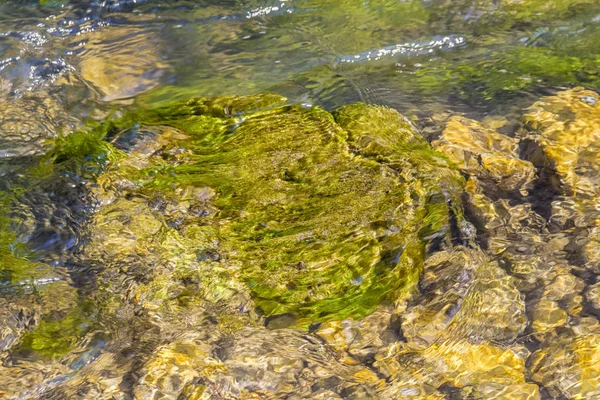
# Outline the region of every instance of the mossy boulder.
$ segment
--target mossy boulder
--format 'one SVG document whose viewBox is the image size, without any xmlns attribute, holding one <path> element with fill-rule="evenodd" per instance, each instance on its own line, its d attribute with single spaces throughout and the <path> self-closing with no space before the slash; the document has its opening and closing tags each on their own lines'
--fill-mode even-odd
<svg viewBox="0 0 600 400">
<path fill-rule="evenodd" d="M 99 208 L 97 219 L 118 211 L 120 224 L 128 223 L 127 257 L 162 250 L 145 244 L 157 240 L 157 232 L 171 232 L 185 239 L 182 253 L 199 255 L 184 262 L 188 270 L 200 271 L 207 262 L 219 267 L 225 277 L 243 282 L 265 315 L 291 314 L 301 325 L 312 321 L 366 315 L 385 299 L 393 300 L 414 290 L 420 273 L 428 244 L 451 244 L 452 223 L 462 221 L 460 202 L 463 180 L 443 155 L 433 150 L 401 115 L 391 109 L 360 104 L 343 107 L 332 114 L 321 109 L 282 105 L 284 99 L 268 95 L 260 96 L 193 100 L 126 116 L 107 128 L 127 132 L 114 142 L 117 146 L 124 137 L 148 137 L 162 149 L 147 157 L 132 156 L 141 145 L 134 145 L 100 177 L 98 196 L 111 203 Z M 94 254 L 111 236 L 102 235 L 88 246 L 87 254 Z M 181 211 L 172 213 L 139 204 L 157 201 Z M 203 273 L 206 284 L 211 281 L 210 268 Z M 106 221 L 98 225 L 103 229 L 113 226 Z M 157 229 L 151 236 L 146 232 L 151 225 Z M 140 217 L 152 220 L 153 224 L 142 223 Z M 203 210 L 199 217 L 191 210 Z M 183 198 L 182 193 L 196 193 Z M 137 207 L 126 206 L 133 201 Z"/>
</svg>

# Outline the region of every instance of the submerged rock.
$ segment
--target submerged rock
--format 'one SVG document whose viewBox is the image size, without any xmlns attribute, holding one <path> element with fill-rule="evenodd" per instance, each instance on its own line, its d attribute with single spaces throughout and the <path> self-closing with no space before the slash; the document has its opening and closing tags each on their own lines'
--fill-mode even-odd
<svg viewBox="0 0 600 400">
<path fill-rule="evenodd" d="M 103 101 L 110 101 L 126 99 L 156 87 L 168 68 L 167 64 L 161 59 L 160 39 L 143 30 L 129 27 L 106 27 L 77 37 L 78 42 L 84 40 L 88 43 L 79 56 L 79 68 L 82 78 L 97 89 Z"/>
<path fill-rule="evenodd" d="M 569 229 L 575 227 L 571 236 L 571 252 L 578 254 L 577 258 L 582 260 L 589 270 L 598 272 L 600 263 L 598 248 L 598 232 L 597 228 L 600 218 L 598 198 L 600 198 L 600 183 L 598 171 L 598 162 L 600 155 L 600 96 L 595 92 L 581 88 L 574 88 L 544 98 L 534 104 L 523 117 L 527 130 L 523 135 L 528 144 L 524 155 L 544 171 L 542 178 L 554 187 L 555 195 L 551 202 L 551 215 L 550 220 L 554 229 Z"/>
<path fill-rule="evenodd" d="M 86 304 L 59 311 L 60 320 L 42 317 L 39 327 L 23 335 L 24 349 L 75 365 L 73 375 L 64 381 L 36 382 L 49 396 L 77 396 L 101 398 L 159 397 L 170 398 L 225 396 L 231 398 L 328 397 L 331 392 L 343 398 L 377 398 L 385 383 L 367 364 L 402 339 L 398 317 L 386 302 L 402 300 L 414 293 L 426 256 L 461 239 L 463 178 L 443 155 L 433 150 L 398 112 L 384 107 L 351 105 L 331 113 L 315 108 L 287 106 L 278 95 L 193 100 L 157 110 L 140 111 L 108 123 L 88 135 L 70 136 L 58 147 L 55 158 L 71 163 L 80 175 L 85 177 L 95 211 L 85 226 L 85 244 L 74 257 L 74 263 L 86 266 L 91 291 L 86 293 L 99 321 L 88 325 Z M 315 333 L 307 334 L 290 326 L 304 327 L 326 321 Z M 94 349 L 95 335 L 109 338 L 101 349 Z"/>
<path fill-rule="evenodd" d="M 439 140 L 433 142 L 433 146 L 439 151 L 447 155 L 466 174 L 477 177 L 480 183 L 484 184 L 487 190 L 493 192 L 499 191 L 510 192 L 519 191 L 526 192 L 536 174 L 535 167 L 529 162 L 518 158 L 518 140 L 496 132 L 483 126 L 477 122 L 463 117 L 455 116 L 450 118 Z"/>
<path fill-rule="evenodd" d="M 361 362 L 368 362 L 374 359 L 375 355 L 387 346 L 400 340 L 401 336 L 399 320 L 390 308 L 380 307 L 374 312 L 358 321 L 351 319 L 346 319 L 342 321 L 329 321 L 322 324 L 315 333 L 325 341 L 329 346 L 343 354 L 349 354 L 352 358 L 345 360 L 350 364 Z"/>
<path fill-rule="evenodd" d="M 592 399 L 600 396 L 600 333 L 596 333 L 574 338 L 565 337 L 556 339 L 546 347 L 535 352 L 529 362 L 529 372 L 532 380 L 545 386 L 553 397 L 578 398 Z"/>
<path fill-rule="evenodd" d="M 593 194 L 597 185 L 597 168 L 595 161 L 598 150 L 600 135 L 598 128 L 600 120 L 600 96 L 594 92 L 580 88 L 559 92 L 553 96 L 546 97 L 532 105 L 524 117 L 524 122 L 532 133 L 527 137 L 530 141 L 526 155 L 537 166 L 543 168 L 551 174 L 550 178 L 558 190 L 566 194 Z"/>
<path fill-rule="evenodd" d="M 20 98 L 8 100 L 0 100 L 0 113 L 2 117 L 0 121 L 0 157 L 22 157 L 42 154 L 50 149 L 52 140 L 61 134 L 65 134 L 81 127 L 79 122 L 65 111 L 64 106 L 52 95 L 45 93 L 41 96 L 37 97 L 25 95 Z"/>
<path fill-rule="evenodd" d="M 420 382 L 426 385 L 418 394 L 426 390 L 430 393 L 436 393 L 431 389 L 456 388 L 469 388 L 474 387 L 480 390 L 489 390 L 494 386 L 502 388 L 517 387 L 525 384 L 525 361 L 528 355 L 527 351 L 517 347 L 505 347 L 486 342 L 474 343 L 467 340 L 448 340 L 434 343 L 424 349 L 416 349 L 409 346 L 396 346 L 374 363 L 374 367 L 383 375 L 389 377 L 392 386 L 386 391 L 398 396 L 403 392 L 405 382 Z M 534 395 L 538 392 L 536 385 L 528 385 L 528 392 Z M 414 398 L 428 398 L 423 396 Z"/>
<path fill-rule="evenodd" d="M 598 297 L 597 276 L 581 268 L 593 255 L 594 220 L 592 198 L 557 187 L 547 204 L 530 204 L 528 194 L 537 173 L 532 163 L 519 159 L 518 142 L 462 117 L 451 118 L 435 147 L 448 153 L 448 158 L 430 147 L 400 114 L 388 108 L 361 104 L 346 106 L 333 112 L 287 104 L 276 95 L 193 100 L 154 110 L 142 110 L 103 125 L 91 134 L 111 142 L 70 142 L 59 152 L 62 159 L 82 149 L 103 155 L 87 184 L 95 209 L 85 228 L 85 246 L 73 257 L 92 271 L 94 289 L 89 296 L 96 304 L 100 322 L 88 327 L 87 309 L 66 282 L 54 285 L 64 292 L 65 307 L 41 305 L 53 315 L 38 314 L 36 307 L 16 320 L 12 311 L 0 314 L 5 322 L 1 345 L 10 352 L 52 358 L 74 367 L 71 377 L 59 382 L 58 370 L 31 383 L 45 388 L 47 397 L 130 398 L 240 398 L 442 399 L 450 396 L 473 399 L 538 399 L 547 394 L 560 398 L 592 398 L 598 395 L 597 369 Z M 545 136 L 529 126 L 526 156 L 544 154 Z M 538 164 L 537 188 L 562 179 L 558 171 Z M 96 336 L 112 336 L 100 350 L 90 345 Z M 550 207 L 567 223 L 555 224 L 547 214 Z M 479 233 L 471 236 L 461 206 Z M 572 233 L 586 238 L 583 244 L 573 240 Z M 576 178 L 586 170 L 573 169 Z M 20 373 L 9 367 L 6 374 Z"/>
<path fill-rule="evenodd" d="M 452 220 L 462 220 L 459 199 L 463 181 L 442 155 L 432 150 L 404 118 L 389 108 L 360 105 L 346 106 L 332 115 L 320 109 L 278 105 L 280 97 L 248 97 L 192 101 L 127 117 L 120 124 L 140 123 L 135 132 L 148 132 L 163 147 L 149 157 L 125 156 L 99 178 L 98 198 L 107 204 L 99 208 L 86 252 L 90 258 L 110 259 L 111 264 L 144 254 L 147 260 L 137 273 L 151 274 L 147 295 L 135 290 L 135 298 L 161 302 L 181 291 L 173 278 L 206 282 L 206 298 L 215 296 L 215 279 L 222 275 L 227 290 L 248 291 L 265 315 L 294 314 L 300 325 L 323 319 L 332 319 L 369 314 L 382 299 L 394 300 L 413 291 L 420 272 L 427 242 L 450 243 Z M 124 268 L 137 268 L 135 261 Z"/>
<path fill-rule="evenodd" d="M 408 342 L 414 346 L 425 346 L 449 340 L 490 340 L 498 342 L 511 342 L 525 329 L 527 324 L 524 299 L 515 286 L 514 279 L 506 274 L 494 261 L 490 261 L 482 251 L 457 248 L 450 252 L 439 252 L 428 259 L 420 286 L 424 293 L 422 297 L 402 314 L 402 331 Z"/>
</svg>

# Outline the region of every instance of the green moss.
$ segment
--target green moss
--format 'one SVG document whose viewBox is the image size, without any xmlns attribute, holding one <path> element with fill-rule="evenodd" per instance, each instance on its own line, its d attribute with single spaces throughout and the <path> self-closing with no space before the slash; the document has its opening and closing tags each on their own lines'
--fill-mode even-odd
<svg viewBox="0 0 600 400">
<path fill-rule="evenodd" d="M 5 191 L 0 191 L 0 285 L 3 289 L 0 296 L 5 296 L 18 307 L 28 310 L 40 310 L 41 323 L 32 331 L 26 333 L 22 340 L 21 348 L 35 351 L 45 357 L 52 357 L 66 354 L 74 343 L 85 332 L 86 317 L 83 309 L 88 306 L 76 305 L 74 301 L 74 289 L 61 273 L 61 268 L 49 263 L 36 261 L 38 256 L 20 236 L 19 226 L 25 226 L 26 232 L 33 230 L 37 221 L 28 208 L 33 204 L 41 209 L 36 211 L 42 213 L 47 209 L 50 214 L 55 208 L 48 196 L 48 192 L 63 190 L 81 178 L 92 179 L 98 176 L 106 162 L 117 160 L 111 155 L 112 147 L 102 140 L 103 136 L 94 132 L 88 133 L 79 132 L 57 140 L 52 151 L 34 161 L 32 166 L 21 170 L 19 174 L 7 176 L 4 182 Z M 35 321 L 18 329 L 30 329 L 37 321 L 37 316 Z"/>
<path fill-rule="evenodd" d="M 91 312 L 91 305 L 85 302 L 75 307 L 65 314 L 59 313 L 59 315 L 46 315 L 34 330 L 25 334 L 22 341 L 19 351 L 31 350 L 44 357 L 49 359 L 61 357 L 69 353 L 77 343 L 91 328 L 91 320 L 89 316 Z"/>
<path fill-rule="evenodd" d="M 365 315 L 384 299 L 392 300 L 413 291 L 421 271 L 425 245 L 434 233 L 447 237 L 450 214 L 458 208 L 462 179 L 442 155 L 432 150 L 404 118 L 391 109 L 362 105 L 345 106 L 333 115 L 320 109 L 295 106 L 272 107 L 271 98 L 254 97 L 207 100 L 194 100 L 137 114 L 137 124 L 149 126 L 163 125 L 177 128 L 187 134 L 187 139 L 166 145 L 185 152 L 185 162 L 166 163 L 156 159 L 154 165 L 140 169 L 136 174 L 147 176 L 138 192 L 149 198 L 158 195 L 173 199 L 175 190 L 208 187 L 217 193 L 210 203 L 218 210 L 211 221 L 202 221 L 213 225 L 212 236 L 197 244 L 200 250 L 204 243 L 219 242 L 218 250 L 226 262 L 237 267 L 239 278 L 246 283 L 256 302 L 266 315 L 295 313 L 301 325 L 314 321 Z"/>
<path fill-rule="evenodd" d="M 513 47 L 487 55 L 483 58 L 466 59 L 462 62 L 439 60 L 435 68 L 425 69 L 419 69 L 415 71 L 416 85 L 427 93 L 456 92 L 462 97 L 474 100 L 496 100 L 516 95 L 522 90 L 530 90 L 535 87 L 551 85 L 580 84 L 597 85 L 600 72 L 600 62 L 595 58 L 591 58 L 586 55 L 576 56 L 567 55 L 564 51 L 538 47 Z"/>
</svg>

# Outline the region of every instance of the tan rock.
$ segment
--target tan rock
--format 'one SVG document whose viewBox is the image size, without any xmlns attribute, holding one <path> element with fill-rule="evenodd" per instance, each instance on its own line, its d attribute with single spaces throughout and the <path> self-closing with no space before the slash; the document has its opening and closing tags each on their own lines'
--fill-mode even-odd
<svg viewBox="0 0 600 400">
<path fill-rule="evenodd" d="M 385 346 L 400 339 L 396 328 L 392 325 L 397 318 L 392 314 L 392 309 L 381 307 L 379 309 L 359 321 L 348 319 L 341 321 L 331 321 L 323 323 L 315 333 L 319 336 L 335 349 L 342 352 L 346 352 L 356 360 L 363 361 L 372 357 L 377 353 Z"/>
<path fill-rule="evenodd" d="M 528 363 L 531 380 L 547 388 L 553 397 L 563 397 L 573 399 L 592 399 L 600 397 L 600 334 L 591 334 L 586 336 L 572 338 L 564 337 L 554 341 L 545 347 L 535 352 L 531 357 Z"/>
<path fill-rule="evenodd" d="M 538 386 L 531 383 L 525 383 L 509 385 L 505 385 L 492 383 L 482 383 L 466 390 L 464 390 L 466 397 L 481 400 L 495 399 L 502 400 L 537 400 L 541 399 Z"/>
<path fill-rule="evenodd" d="M 589 286 L 586 290 L 586 299 L 591 306 L 596 310 L 600 310 L 600 282 L 597 283 Z"/>
<path fill-rule="evenodd" d="M 140 400 L 157 397 L 176 400 L 183 391 L 186 385 L 196 378 L 201 377 L 205 378 L 211 376 L 220 371 L 225 371 L 224 365 L 210 356 L 211 347 L 189 341 L 182 340 L 161 347 L 154 353 L 153 357 L 145 366 L 140 379 L 135 389 L 135 398 Z"/>
<path fill-rule="evenodd" d="M 81 127 L 80 122 L 70 116 L 64 109 L 62 104 L 54 97 L 46 93 L 41 93 L 36 96 L 25 95 L 21 98 L 10 100 L 0 100 L 0 147 L 0 157 L 30 156 L 42 154 L 51 148 L 52 139 Z"/>
<path fill-rule="evenodd" d="M 567 323 L 568 317 L 567 312 L 560 307 L 557 302 L 551 300 L 543 299 L 537 303 L 533 310 L 532 323 L 532 328 L 536 334 L 543 334 L 559 326 L 563 326 Z"/>
<path fill-rule="evenodd" d="M 432 345 L 423 352 L 423 356 L 430 365 L 434 366 L 437 373 L 445 378 L 443 379 L 456 387 L 472 386 L 484 382 L 490 382 L 509 385 L 519 383 L 524 383 L 525 379 L 524 373 L 525 359 L 517 352 L 511 349 L 506 349 L 489 344 L 472 344 L 465 341 L 458 342 L 446 342 Z"/>
<path fill-rule="evenodd" d="M 88 42 L 80 56 L 81 60 L 78 65 L 82 78 L 94 86 L 100 93 L 104 101 L 109 101 L 128 98 L 156 87 L 159 83 L 159 78 L 164 74 L 168 67 L 161 57 L 160 38 L 151 35 L 146 31 L 130 27 L 108 27 L 84 35 Z M 79 42 L 82 37 L 78 37 Z"/>
<path fill-rule="evenodd" d="M 500 134 L 493 130 L 486 128 L 477 122 L 460 116 L 453 116 L 448 122 L 439 140 L 432 143 L 435 148 L 448 156 L 464 173 L 474 176 L 487 183 L 490 188 L 496 187 L 500 190 L 510 192 L 517 190 L 526 190 L 535 176 L 535 167 L 529 162 L 518 158 L 518 141 L 505 135 Z"/>
<path fill-rule="evenodd" d="M 473 343 L 467 340 L 448 341 L 433 343 L 426 348 L 416 349 L 408 345 L 399 345 L 390 347 L 388 354 L 378 356 L 374 366 L 381 374 L 385 375 L 392 384 L 382 393 L 397 395 L 402 392 L 403 386 L 418 398 L 428 398 L 424 395 L 437 395 L 436 389 L 444 385 L 448 385 L 459 388 L 466 388 L 476 386 L 494 385 L 498 388 L 525 384 L 525 361 L 529 354 L 525 349 L 514 347 L 503 347 L 487 342 Z"/>
<path fill-rule="evenodd" d="M 522 295 L 515 288 L 513 278 L 509 277 L 497 264 L 489 260 L 482 251 L 458 248 L 450 252 L 437 252 L 427 262 L 421 286 L 425 294 L 419 301 L 402 314 L 402 331 L 408 342 L 416 346 L 426 346 L 443 340 L 457 340 L 467 338 L 502 341 L 515 339 L 526 327 L 525 306 Z"/>
<path fill-rule="evenodd" d="M 581 88 L 574 88 L 544 98 L 534 104 L 523 117 L 525 124 L 530 130 L 527 157 L 537 166 L 546 168 L 553 172 L 554 180 L 557 188 L 566 194 L 595 191 L 598 173 L 597 156 L 600 144 L 600 96 L 595 92 Z"/>
<path fill-rule="evenodd" d="M 394 380 L 388 385 L 384 391 L 379 394 L 379 398 L 383 400 L 409 399 L 412 400 L 441 400 L 446 399 L 445 395 L 426 383 L 420 381 L 416 379 L 412 379 L 408 379 Z"/>
</svg>

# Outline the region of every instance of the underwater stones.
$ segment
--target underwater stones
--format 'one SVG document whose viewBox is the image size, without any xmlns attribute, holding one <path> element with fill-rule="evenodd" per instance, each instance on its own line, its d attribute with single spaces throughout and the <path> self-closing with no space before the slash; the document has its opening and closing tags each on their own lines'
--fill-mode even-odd
<svg viewBox="0 0 600 400">
<path fill-rule="evenodd" d="M 57 362 L 53 363 L 46 363 L 39 361 L 18 361 L 9 366 L 0 365 L 0 398 L 40 399 L 40 394 L 37 389 L 47 380 L 58 377 L 65 376 L 73 371 L 67 366 Z"/>
<path fill-rule="evenodd" d="M 99 178 L 102 187 L 111 187 L 111 182 L 136 182 L 124 188 L 128 199 L 114 200 L 105 206 L 99 217 L 126 202 L 178 202 L 178 194 L 202 190 L 212 193 L 206 200 L 188 199 L 185 207 L 176 206 L 174 213 L 164 206 L 155 211 L 145 211 L 129 206 L 115 222 L 115 227 L 129 220 L 125 237 L 136 237 L 137 243 L 122 242 L 125 253 L 133 255 L 143 243 L 156 240 L 148 231 L 160 228 L 152 219 L 156 217 L 174 230 L 173 234 L 189 238 L 186 252 L 206 253 L 204 246 L 210 243 L 208 253 L 219 255 L 214 265 L 240 272 L 228 275 L 245 284 L 265 316 L 294 314 L 298 325 L 306 325 L 316 320 L 340 319 L 368 314 L 384 299 L 396 300 L 414 290 L 422 264 L 426 244 L 433 240 L 441 244 L 450 244 L 451 218 L 463 221 L 460 207 L 461 177 L 441 154 L 433 151 L 398 112 L 383 107 L 356 105 L 344 107 L 332 115 L 320 109 L 295 106 L 276 107 L 282 100 L 276 95 L 193 100 L 128 116 L 115 124 L 125 131 L 133 123 L 139 124 L 138 133 L 150 129 L 163 141 L 165 131 L 177 131 L 172 140 L 166 140 L 162 156 L 146 158 L 144 163 L 129 169 L 126 155 L 119 164 Z M 189 205 L 195 202 L 208 212 L 196 218 Z M 134 216 L 139 216 L 140 234 L 136 236 Z M 195 243 L 191 235 L 202 234 L 201 240 Z M 145 221 L 147 212 L 155 216 Z"/>
<path fill-rule="evenodd" d="M 525 383 L 506 385 L 494 383 L 483 383 L 462 390 L 461 392 L 466 398 L 480 400 L 494 399 L 505 400 L 540 400 L 541 398 L 538 385 L 530 383 Z"/>
<path fill-rule="evenodd" d="M 558 190 L 569 195 L 577 193 L 592 194 L 596 192 L 598 171 L 597 160 L 600 143 L 600 96 L 595 92 L 581 88 L 576 88 L 559 92 L 555 95 L 546 97 L 535 103 L 531 106 L 523 117 L 524 122 L 529 131 L 526 137 L 529 142 L 525 154 L 535 165 L 551 172 L 551 181 Z"/>
<path fill-rule="evenodd" d="M 14 344 L 18 343 L 22 336 L 26 330 L 36 326 L 39 321 L 39 306 L 32 304 L 28 304 L 24 301 L 16 301 L 12 298 L 10 302 L 3 298 L 0 298 L 0 358 L 2 358 L 4 352 L 10 349 Z"/>
<path fill-rule="evenodd" d="M 581 292 L 586 285 L 582 279 L 575 276 L 567 270 L 557 270 L 557 274 L 552 280 L 549 285 L 546 286 L 542 297 L 550 300 L 559 301 L 565 301 L 572 296 Z"/>
<path fill-rule="evenodd" d="M 405 345 L 390 349 L 390 353 L 379 357 L 373 366 L 384 376 L 388 376 L 393 386 L 397 386 L 393 382 L 415 381 L 420 382 L 434 389 L 439 389 L 445 386 L 460 388 L 494 384 L 506 387 L 513 385 L 520 385 L 525 383 L 525 361 L 528 355 L 527 351 L 521 348 L 504 347 L 485 341 L 475 343 L 468 340 L 442 340 L 420 349 Z"/>
<path fill-rule="evenodd" d="M 586 299 L 591 306 L 596 310 L 600 310 L 600 282 L 597 283 L 589 286 L 586 291 Z"/>
<path fill-rule="evenodd" d="M 292 395 L 312 398 L 311 393 L 326 390 L 344 394 L 342 398 L 362 398 L 357 393 L 363 393 L 368 398 L 374 387 L 383 385 L 383 381 L 372 371 L 362 366 L 352 367 L 339 363 L 332 352 L 320 340 L 296 330 L 283 329 L 274 331 L 261 328 L 241 330 L 229 344 L 223 347 L 219 355 L 226 370 L 210 378 L 219 392 L 238 398 L 280 398 Z"/>
<path fill-rule="evenodd" d="M 47 94 L 45 96 L 31 97 L 26 96 L 16 99 L 0 101 L 0 114 L 2 118 L 0 122 L 0 157 L 19 157 L 37 155 L 41 154 L 50 149 L 49 139 L 53 139 L 62 133 L 66 133 L 79 126 L 77 120 L 68 116 L 54 97 Z"/>
<path fill-rule="evenodd" d="M 98 256 L 109 258 L 119 255 L 125 257 L 147 253 L 151 250 L 152 245 L 156 246 L 155 242 L 156 236 L 163 225 L 151 211 L 144 200 L 139 198 L 128 200 L 124 198 L 118 198 L 95 215 L 93 235 L 93 245 L 88 247 L 89 251 L 98 252 Z"/>
<path fill-rule="evenodd" d="M 507 251 L 513 254 L 540 254 L 535 252 L 534 248 L 545 243 L 542 237 L 546 232 L 545 228 L 547 224 L 546 220 L 532 209 L 532 205 L 528 203 L 514 204 L 507 198 L 498 198 L 494 200 L 487 194 L 477 178 L 470 176 L 465 187 L 464 197 L 465 211 L 478 229 L 477 234 L 478 238 L 485 247 L 496 255 Z M 555 248 L 565 242 L 558 233 L 552 240 L 552 247 Z"/>
<path fill-rule="evenodd" d="M 498 191 L 510 192 L 519 191 L 525 194 L 536 174 L 535 167 L 529 162 L 518 158 L 518 140 L 503 135 L 491 129 L 486 128 L 476 121 L 455 115 L 449 119 L 440 138 L 432 143 L 435 148 L 449 157 L 466 174 L 477 177 L 482 184 L 490 191 Z"/>
<path fill-rule="evenodd" d="M 367 361 L 371 359 L 386 346 L 400 339 L 399 322 L 396 316 L 392 314 L 392 310 L 384 307 L 379 307 L 376 311 L 357 321 L 350 319 L 346 319 L 342 321 L 331 321 L 325 322 L 316 330 L 315 334 L 322 338 L 330 346 L 334 349 L 354 357 L 354 359 L 348 360 L 348 362 Z"/>
<path fill-rule="evenodd" d="M 594 227 L 587 231 L 587 242 L 583 245 L 582 252 L 584 258 L 586 262 L 586 266 L 590 269 L 596 273 L 600 273 L 600 228 Z"/>
<path fill-rule="evenodd" d="M 507 385 L 524 383 L 525 378 L 524 374 L 525 358 L 516 351 L 483 343 L 479 344 L 472 344 L 465 341 L 447 342 L 433 344 L 423 352 L 423 356 L 428 364 L 447 382 L 456 387 L 472 386 L 482 382 L 498 383 Z"/>
<path fill-rule="evenodd" d="M 536 304 L 532 313 L 532 329 L 538 337 L 542 337 L 541 335 L 557 327 L 565 325 L 567 323 L 568 317 L 567 313 L 554 301 L 543 299 Z"/>
<path fill-rule="evenodd" d="M 224 365 L 211 356 L 212 347 L 193 341 L 180 340 L 160 347 L 153 355 L 152 359 L 146 363 L 134 391 L 136 399 L 162 398 L 176 400 L 192 381 L 209 377 L 219 371 L 225 371 Z"/>
<path fill-rule="evenodd" d="M 558 192 L 552 202 L 552 215 L 550 219 L 553 229 L 572 229 L 571 252 L 577 252 L 586 269 L 592 272 L 599 272 L 600 256 L 598 252 L 598 222 L 600 218 L 598 199 L 600 192 L 598 161 L 600 157 L 600 103 L 598 93 L 580 88 L 574 88 L 544 98 L 534 104 L 523 117 L 528 131 L 524 135 L 528 143 L 525 153 L 526 157 L 542 169 L 545 178 Z"/>
<path fill-rule="evenodd" d="M 462 248 L 457 248 L 452 251 L 444 251 L 435 254 L 427 260 L 421 285 L 424 295 L 414 304 L 409 306 L 406 312 L 401 315 L 403 333 L 408 342 L 416 346 L 427 346 L 438 341 L 464 339 L 506 341 L 514 340 L 525 329 L 527 322 L 523 297 L 515 287 L 514 279 L 507 275 L 496 263 L 492 261 L 481 251 Z"/>
<path fill-rule="evenodd" d="M 73 348 L 81 337 L 85 329 L 78 329 L 76 325 L 86 323 L 80 305 L 81 301 L 71 281 L 66 279 L 55 271 L 45 271 L 47 275 L 37 279 L 32 278 L 37 274 L 41 274 L 43 269 L 40 264 L 24 261 L 23 270 L 17 272 L 22 276 L 24 280 L 20 280 L 16 273 L 14 282 L 3 282 L 4 292 L 4 297 L 0 297 L 0 304 L 3 308 L 0 312 L 0 358 L 11 358 L 10 354 L 5 352 L 28 353 L 33 352 L 45 359 L 60 358 Z M 10 267 L 8 262 L 4 267 Z"/>
<path fill-rule="evenodd" d="M 573 338 L 565 337 L 555 339 L 545 347 L 533 353 L 528 362 L 529 375 L 530 379 L 547 388 L 551 396 L 578 399 L 590 399 L 600 396 L 600 334 L 590 334 Z"/>
<path fill-rule="evenodd" d="M 378 399 L 392 400 L 399 399 L 422 400 L 442 400 L 447 399 L 445 395 L 431 386 L 416 379 L 409 379 L 395 380 L 386 386 L 385 390 L 378 394 Z"/>
<path fill-rule="evenodd" d="M 90 46 L 79 55 L 80 59 L 78 65 L 82 78 L 94 86 L 101 93 L 103 101 L 110 101 L 128 98 L 157 86 L 160 78 L 168 68 L 167 64 L 161 60 L 160 51 L 160 39 L 152 36 L 142 30 L 123 27 L 108 27 L 100 30 L 86 34 L 86 40 L 90 42 Z M 79 36 L 78 41 L 82 40 Z"/>
</svg>

